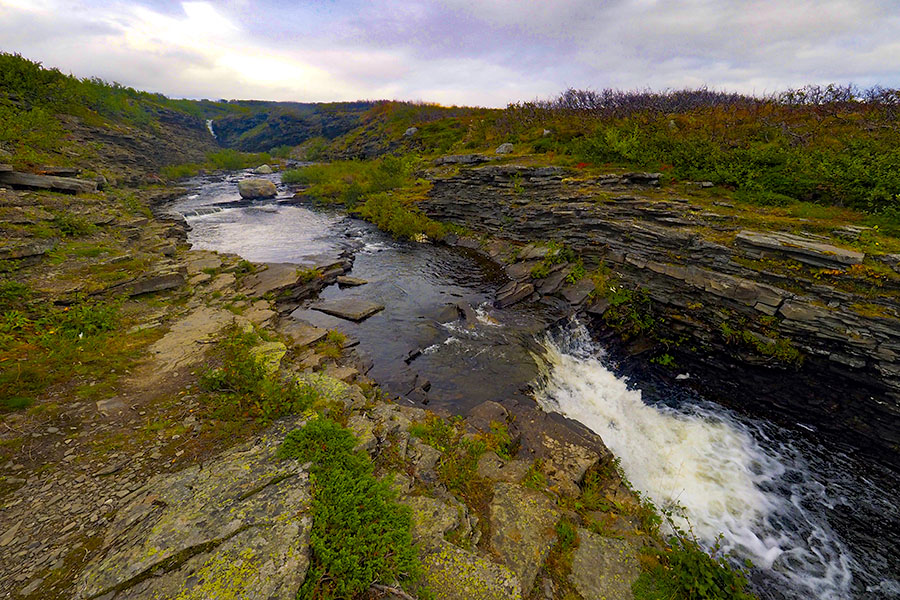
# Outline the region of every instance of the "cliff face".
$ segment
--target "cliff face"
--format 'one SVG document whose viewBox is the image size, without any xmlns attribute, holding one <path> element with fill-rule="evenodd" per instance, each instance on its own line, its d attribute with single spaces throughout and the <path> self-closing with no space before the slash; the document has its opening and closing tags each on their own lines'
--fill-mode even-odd
<svg viewBox="0 0 900 600">
<path fill-rule="evenodd" d="M 900 464 L 900 322 L 897 311 L 900 280 L 890 268 L 897 255 L 870 256 L 821 234 L 749 231 L 740 209 L 684 187 L 659 188 L 658 175 L 632 174 L 576 179 L 560 168 L 506 165 L 467 169 L 434 178 L 433 188 L 421 205 L 429 217 L 458 224 L 474 231 L 518 243 L 555 242 L 574 251 L 589 272 L 603 264 L 616 290 L 598 289 L 590 309 L 597 327 L 608 329 L 604 313 L 622 301 L 618 289 L 639 290 L 629 297 L 640 299 L 633 310 L 647 310 L 642 327 L 631 328 L 627 348 L 634 353 L 654 348 L 674 358 L 681 372 L 690 371 L 692 383 L 723 402 L 757 411 L 774 410 L 796 421 L 860 437 L 860 445 L 890 450 L 889 462 Z M 559 270 L 534 269 L 542 262 L 507 254 L 510 277 L 533 285 L 537 296 L 563 281 Z M 833 233 L 853 238 L 861 231 L 846 226 Z"/>
</svg>

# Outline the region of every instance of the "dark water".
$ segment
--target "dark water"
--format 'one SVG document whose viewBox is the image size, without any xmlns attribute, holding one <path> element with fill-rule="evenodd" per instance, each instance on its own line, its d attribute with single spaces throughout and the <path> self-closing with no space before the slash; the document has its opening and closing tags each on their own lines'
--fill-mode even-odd
<svg viewBox="0 0 900 600">
<path fill-rule="evenodd" d="M 645 372 L 622 373 L 575 323 L 557 329 L 551 339 L 541 332 L 559 316 L 544 305 L 520 305 L 501 311 L 489 307 L 494 291 L 505 281 L 496 267 L 460 250 L 392 240 L 367 224 L 332 211 L 311 209 L 280 200 L 240 204 L 236 189 L 237 174 L 220 181 L 194 180 L 196 190 L 172 208 L 188 217 L 194 247 L 236 253 L 251 261 L 312 263 L 348 250 L 355 255 L 352 276 L 369 280 L 367 285 L 350 289 L 325 288 L 322 297 L 359 296 L 385 304 L 386 310 L 358 324 L 301 308 L 293 315 L 314 324 L 341 330 L 359 340 L 358 351 L 372 361 L 371 375 L 391 394 L 405 394 L 416 379 L 430 381 L 429 398 L 432 404 L 460 414 L 486 400 L 505 401 L 527 397 L 533 384 L 543 405 L 578 419 L 599 433 L 618 455 L 635 485 L 653 498 L 675 497 L 710 543 L 722 531 L 726 547 L 758 564 L 751 577 L 755 592 L 764 598 L 900 598 L 900 510 L 897 499 L 898 475 L 854 456 L 852 447 L 820 438 L 801 427 L 792 430 L 736 414 Z M 470 308 L 468 320 L 461 319 L 457 304 Z M 412 353 L 422 353 L 408 364 L 404 359 Z"/>
</svg>

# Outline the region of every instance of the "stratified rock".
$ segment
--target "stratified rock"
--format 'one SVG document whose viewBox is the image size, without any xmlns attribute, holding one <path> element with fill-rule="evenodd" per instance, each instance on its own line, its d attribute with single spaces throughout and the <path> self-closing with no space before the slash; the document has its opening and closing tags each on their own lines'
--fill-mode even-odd
<svg viewBox="0 0 900 600">
<path fill-rule="evenodd" d="M 0 164 L 0 172 L 12 172 L 13 170 L 13 166 L 9 164 L 1 163 Z"/>
<path fill-rule="evenodd" d="M 16 172 L 12 172 L 0 172 L 0 184 L 5 184 L 17 188 L 47 190 L 68 193 L 89 193 L 97 191 L 97 182 L 66 177 L 58 177 Z"/>
<path fill-rule="evenodd" d="M 40 174 L 45 175 L 65 177 L 75 177 L 81 173 L 81 169 L 76 167 L 66 167 L 45 165 L 38 168 L 37 171 Z"/>
<path fill-rule="evenodd" d="M 448 542 L 443 542 L 438 550 L 425 556 L 422 561 L 425 572 L 425 582 L 436 600 L 517 600 L 522 598 L 521 587 L 516 575 L 508 569 L 474 553 L 466 551 Z"/>
<path fill-rule="evenodd" d="M 784 233 L 765 233 L 750 231 L 741 231 L 734 240 L 753 254 L 762 257 L 781 255 L 813 266 L 827 268 L 839 268 L 862 263 L 865 257 L 864 253 L 851 249 L 841 248 L 817 239 Z"/>
<path fill-rule="evenodd" d="M 270 198 L 277 195 L 277 189 L 274 183 L 265 179 L 252 178 L 241 180 L 238 184 L 238 190 L 241 197 L 246 199 L 265 198 Z"/>
<path fill-rule="evenodd" d="M 308 478 L 297 461 L 276 461 L 275 452 L 284 431 L 266 436 L 255 444 L 232 449 L 212 463 L 190 467 L 173 475 L 160 475 L 150 479 L 116 515 L 107 530 L 100 559 L 88 564 L 78 583 L 76 597 L 83 600 L 102 596 L 111 600 L 163 598 L 213 598 L 227 592 L 228 597 L 293 600 L 304 578 L 309 560 L 308 542 L 311 518 L 303 509 L 311 502 Z"/>
<path fill-rule="evenodd" d="M 546 558 L 556 537 L 554 527 L 560 516 L 552 500 L 543 493 L 514 484 L 498 483 L 495 487 L 493 500 L 490 505 L 491 545 L 504 562 L 517 576 L 521 585 L 520 591 L 524 597 L 530 590 L 538 571 Z"/>
<path fill-rule="evenodd" d="M 530 283 L 518 283 L 514 281 L 501 288 L 497 293 L 497 297 L 494 303 L 495 308 L 505 308 L 517 303 L 531 296 L 534 292 L 534 286 Z"/>
<path fill-rule="evenodd" d="M 625 600 L 633 600 L 632 585 L 640 574 L 640 567 L 634 547 L 627 540 L 602 537 L 586 529 L 578 528 L 578 534 L 580 542 L 574 553 L 571 572 L 569 578 L 572 584 L 581 596 L 586 599 Z"/>
<path fill-rule="evenodd" d="M 253 170 L 254 174 L 262 175 L 274 173 L 272 167 L 267 164 L 264 164 Z"/>
<path fill-rule="evenodd" d="M 514 148 L 512 143 L 507 142 L 502 144 L 496 148 L 495 153 L 498 154 L 509 154 L 513 152 Z"/>
<path fill-rule="evenodd" d="M 385 309 L 384 305 L 361 298 L 352 297 L 330 300 L 325 300 L 312 305 L 312 309 L 341 318 L 359 322 Z"/>
<path fill-rule="evenodd" d="M 184 275 L 178 272 L 165 273 L 157 274 L 123 286 L 130 296 L 135 296 L 178 288 L 184 285 L 186 281 Z"/>
<path fill-rule="evenodd" d="M 481 163 L 490 161 L 491 158 L 481 154 L 466 154 L 464 155 L 449 155 L 440 157 L 434 161 L 434 165 L 457 164 L 468 165 Z"/>
<path fill-rule="evenodd" d="M 38 257 L 42 256 L 54 248 L 58 243 L 57 238 L 48 238 L 21 242 L 3 242 L 0 246 L 0 260 L 19 259 L 24 259 Z"/>
</svg>

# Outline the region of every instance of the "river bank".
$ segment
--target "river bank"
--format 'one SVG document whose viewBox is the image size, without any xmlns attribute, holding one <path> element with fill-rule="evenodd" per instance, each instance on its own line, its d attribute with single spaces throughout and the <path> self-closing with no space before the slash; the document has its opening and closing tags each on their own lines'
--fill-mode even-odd
<svg viewBox="0 0 900 600">
<path fill-rule="evenodd" d="M 15 297 L 7 298 L 28 321 L 5 341 L 19 372 L 56 369 L 47 389 L 34 388 L 30 407 L 3 416 L 2 590 L 7 597 L 48 598 L 145 597 L 160 593 L 205 595 L 206 586 L 227 581 L 249 593 L 282 593 L 291 598 L 310 562 L 310 512 L 285 531 L 277 515 L 294 514 L 310 497 L 304 469 L 273 472 L 273 451 L 287 431 L 304 426 L 310 416 L 289 417 L 272 428 L 263 414 L 223 414 L 201 377 L 222 360 L 218 353 L 233 327 L 254 332 L 253 351 L 269 365 L 271 381 L 304 380 L 328 416 L 352 428 L 382 475 L 391 474 L 402 502 L 412 506 L 413 532 L 425 568 L 425 580 L 443 597 L 557 595 L 577 588 L 589 597 L 610 586 L 628 588 L 639 573 L 638 552 L 650 539 L 645 510 L 622 482 L 602 441 L 582 428 L 538 411 L 515 417 L 499 404 L 486 403 L 466 421 L 443 426 L 422 409 L 385 402 L 353 351 L 353 342 L 324 330 L 280 321 L 277 300 L 304 301 L 347 269 L 345 261 L 322 265 L 311 279 L 302 268 L 252 264 L 233 256 L 189 250 L 182 222 L 148 214 L 150 207 L 184 192 L 175 188 L 132 192 L 121 202 L 119 190 L 74 197 L 41 192 L 3 191 L 4 215 L 24 241 L 59 223 L 55 215 L 63 207 L 79 226 L 26 256 L 6 259 L 17 284 Z M 78 331 L 54 345 L 45 309 L 50 315 L 79 313 Z M 117 296 L 121 305 L 103 326 L 88 327 L 90 311 Z M 614 547 L 617 558 L 608 565 L 611 581 L 598 580 L 593 566 Z M 246 515 L 237 527 L 214 516 L 223 505 Z M 267 570 L 270 556 L 293 556 L 290 569 Z M 178 491 L 189 485 L 212 503 L 188 501 Z M 239 552 L 242 580 L 220 569 L 234 561 Z M 614 541 L 597 536 L 597 522 L 618 532 Z M 212 475 L 236 470 L 249 473 L 237 481 Z M 16 377 L 3 383 L 24 400 Z M 59 356 L 63 344 L 72 353 Z M 259 546 L 259 534 L 271 540 Z"/>
</svg>

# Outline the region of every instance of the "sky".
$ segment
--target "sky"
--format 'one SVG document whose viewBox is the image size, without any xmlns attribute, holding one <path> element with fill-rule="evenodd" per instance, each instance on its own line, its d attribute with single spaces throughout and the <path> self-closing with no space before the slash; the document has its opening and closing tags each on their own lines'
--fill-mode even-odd
<svg viewBox="0 0 900 600">
<path fill-rule="evenodd" d="M 807 84 L 850 83 L 900 88 L 900 0 L 445 0 L 441 1 L 331 0 L 118 1 L 110 0 L 0 0 L 0 51 L 13 52 L 80 77 L 94 76 L 171 97 L 319 101 L 394 99 L 500 107 L 512 102 L 551 97 L 568 88 L 666 89 L 705 86 L 714 89 L 761 95 Z"/>
</svg>

